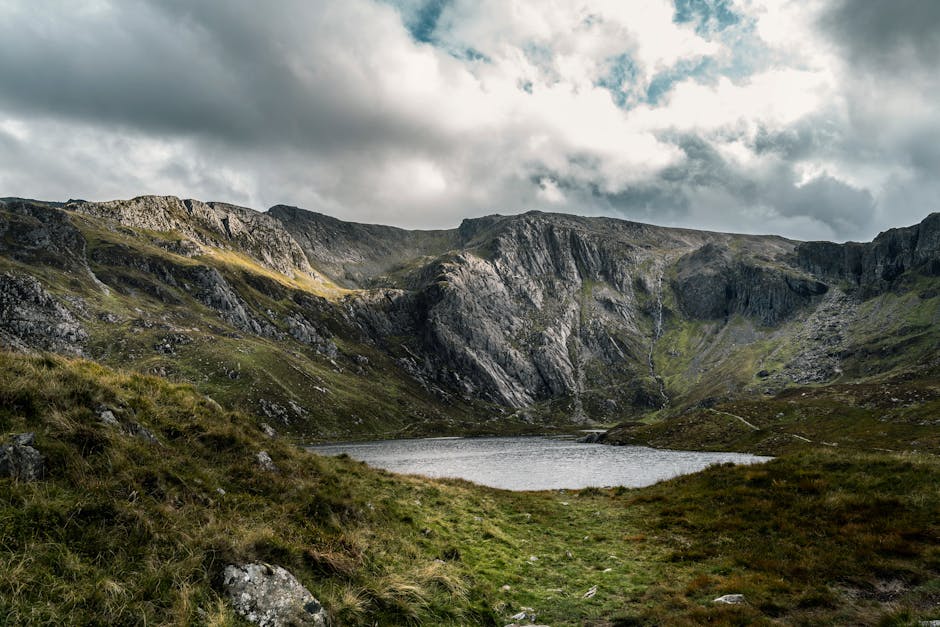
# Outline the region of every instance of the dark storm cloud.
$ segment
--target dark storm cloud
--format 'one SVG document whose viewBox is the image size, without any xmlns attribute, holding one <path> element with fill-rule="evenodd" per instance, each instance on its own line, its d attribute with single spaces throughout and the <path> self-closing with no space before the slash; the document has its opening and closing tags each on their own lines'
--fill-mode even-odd
<svg viewBox="0 0 940 627">
<path fill-rule="evenodd" d="M 710 219 L 710 228 L 767 232 L 766 221 L 748 222 L 738 217 L 760 206 L 778 216 L 793 219 L 810 227 L 792 231 L 792 236 L 807 239 L 823 237 L 858 238 L 869 234 L 875 214 L 875 201 L 869 190 L 857 188 L 824 174 L 802 183 L 788 162 L 782 162 L 776 167 L 759 175 L 728 162 L 712 147 L 711 143 L 697 136 L 685 135 L 674 139 L 688 157 L 680 164 L 667 168 L 656 177 L 615 193 L 604 193 L 596 185 L 589 188 L 590 194 L 602 200 L 611 211 L 634 220 L 648 220 L 671 224 L 680 224 L 696 217 L 696 213 L 724 210 L 724 218 Z M 564 186 L 571 190 L 576 186 L 568 182 Z"/>
<path fill-rule="evenodd" d="M 54 3 L 29 10 L 28 20 L 0 20 L 0 105 L 30 115 L 51 115 L 107 124 L 123 124 L 152 132 L 198 135 L 239 145 L 285 144 L 346 148 L 375 143 L 420 142 L 425 135 L 421 123 L 399 118 L 392 123 L 370 104 L 375 95 L 362 92 L 362 84 L 347 80 L 342 67 L 342 42 L 322 38 L 328 13 L 312 3 L 296 1 L 281 3 L 279 12 L 264 12 L 257 3 L 245 1 L 192 2 L 131 0 L 117 3 L 100 12 L 64 11 Z"/>
<path fill-rule="evenodd" d="M 777 190 L 773 197 L 777 199 L 774 205 L 781 215 L 792 217 L 804 216 L 813 218 L 830 226 L 833 232 L 848 237 L 863 235 L 868 231 L 875 209 L 875 200 L 868 190 L 855 188 L 843 182 L 826 175 L 822 175 L 798 187 L 791 182 L 786 182 L 782 188 Z"/>
<path fill-rule="evenodd" d="M 940 58 L 940 3 L 935 0 L 838 0 L 821 16 L 821 24 L 846 50 L 846 61 L 852 65 L 869 65 L 885 71 L 910 68 L 912 62 L 934 71 Z"/>
</svg>

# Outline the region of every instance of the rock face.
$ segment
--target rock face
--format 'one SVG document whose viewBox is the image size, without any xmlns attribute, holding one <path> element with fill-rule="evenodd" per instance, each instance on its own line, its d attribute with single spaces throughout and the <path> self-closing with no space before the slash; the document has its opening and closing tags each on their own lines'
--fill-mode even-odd
<svg viewBox="0 0 940 627">
<path fill-rule="evenodd" d="M 155 231 L 179 233 L 195 243 L 247 253 L 269 268 L 292 277 L 296 271 L 312 272 L 310 265 L 294 239 L 284 229 L 281 222 L 266 214 L 224 203 L 205 203 L 194 200 L 181 200 L 174 197 L 144 196 L 129 200 L 97 203 L 73 202 L 66 205 L 66 209 L 129 226 Z"/>
<path fill-rule="evenodd" d="M 0 445 L 0 477 L 10 477 L 22 481 L 33 481 L 43 478 L 46 472 L 45 457 L 34 447 L 35 437 L 33 433 L 23 433 L 11 436 L 9 444 Z"/>
<path fill-rule="evenodd" d="M 828 286 L 811 278 L 776 268 L 761 266 L 751 261 L 735 260 L 729 248 L 710 243 L 684 256 L 676 263 L 677 278 L 673 284 L 680 306 L 688 316 L 698 319 L 716 319 L 738 314 L 755 318 L 765 325 L 776 325 L 792 316 L 795 311 L 810 304 L 814 298 L 828 291 Z"/>
<path fill-rule="evenodd" d="M 280 627 L 307 625 L 322 627 L 329 625 L 329 619 L 326 610 L 313 596 L 290 572 L 279 566 L 262 563 L 225 566 L 223 574 L 223 591 L 237 613 L 250 622 L 263 627 Z"/>
<path fill-rule="evenodd" d="M 663 317 L 674 313 L 667 304 L 677 300 L 689 317 L 725 317 L 737 312 L 766 324 L 779 324 L 826 290 L 823 284 L 792 273 L 763 268 L 749 251 L 756 248 L 770 261 L 791 253 L 793 244 L 780 238 L 755 238 L 661 228 L 614 220 L 532 213 L 511 217 L 497 216 L 465 221 L 458 230 L 462 249 L 423 266 L 400 281 L 407 289 L 386 292 L 383 299 L 358 299 L 360 320 L 372 336 L 413 336 L 414 367 L 439 385 L 516 408 L 552 398 L 573 398 L 572 414 L 632 405 L 659 406 L 662 392 L 649 358 L 650 346 L 662 332 Z M 734 240 L 744 251 L 739 262 L 722 256 Z M 678 258 L 679 278 L 671 287 L 663 278 Z M 610 391 L 603 400 L 589 390 L 603 387 Z"/>
<path fill-rule="evenodd" d="M 3 272 L 0 276 L 0 343 L 17 348 L 28 348 L 52 351 L 69 354 L 82 354 L 82 344 L 87 340 L 87 333 L 69 309 L 47 291 L 38 280 L 30 276 Z"/>
<path fill-rule="evenodd" d="M 665 228 L 618 220 L 531 212 L 464 220 L 457 230 L 419 231 L 350 223 L 293 207 L 277 206 L 263 214 L 230 205 L 152 196 L 105 203 L 0 200 L 0 257 L 16 269 L 0 275 L 0 341 L 10 346 L 74 353 L 106 342 L 85 341 L 100 320 L 132 346 L 137 323 L 136 313 L 84 315 L 82 302 L 52 296 L 79 284 L 84 294 L 114 290 L 126 300 L 147 299 L 140 312 L 171 308 L 215 314 L 211 322 L 192 333 L 163 315 L 164 332 L 146 345 L 162 359 L 202 351 L 200 333 L 235 338 L 251 336 L 324 361 L 334 373 L 376 372 L 373 359 L 441 406 L 483 402 L 528 419 L 532 411 L 564 416 L 572 421 L 623 419 L 694 396 L 690 404 L 750 391 L 777 389 L 792 383 L 828 382 L 842 373 L 844 355 L 851 354 L 864 299 L 919 282 L 925 311 L 940 291 L 921 284 L 940 276 L 940 214 L 932 214 L 919 225 L 885 232 L 868 244 L 799 243 L 773 236 L 750 236 Z M 305 411 L 288 411 L 292 397 L 265 399 L 258 395 L 251 401 L 269 417 L 289 425 L 304 420 Z M 324 380 L 294 368 L 325 399 L 331 390 Z M 21 269 L 35 266 L 58 281 L 44 285 Z M 231 381 L 239 380 L 241 365 L 231 364 L 224 372 Z M 298 285 L 328 285 L 330 290 L 302 289 Z"/>
<path fill-rule="evenodd" d="M 56 207 L 22 200 L 11 200 L 0 204 L 4 212 L 0 214 L 0 252 L 14 259 L 30 263 L 43 263 L 66 269 L 84 268 L 85 240 L 81 233 L 71 222 L 65 212 Z"/>
<path fill-rule="evenodd" d="M 917 225 L 889 230 L 880 234 L 871 243 L 856 243 L 806 242 L 799 245 L 796 250 L 796 260 L 800 266 L 817 275 L 845 282 L 865 295 L 877 294 L 890 288 L 902 274 L 910 270 L 929 276 L 940 277 L 940 213 L 933 213 Z"/>
</svg>

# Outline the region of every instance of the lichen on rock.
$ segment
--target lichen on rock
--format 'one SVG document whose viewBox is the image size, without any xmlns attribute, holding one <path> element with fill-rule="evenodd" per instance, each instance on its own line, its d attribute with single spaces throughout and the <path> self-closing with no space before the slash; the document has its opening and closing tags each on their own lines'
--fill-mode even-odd
<svg viewBox="0 0 940 627">
<path fill-rule="evenodd" d="M 322 627 L 329 625 L 329 617 L 326 611 L 309 590 L 305 587 L 288 571 L 282 567 L 265 563 L 250 563 L 226 566 L 223 573 L 223 587 L 225 595 L 237 613 L 250 622 L 263 627 L 278 627 L 292 625 L 308 625 Z"/>
</svg>

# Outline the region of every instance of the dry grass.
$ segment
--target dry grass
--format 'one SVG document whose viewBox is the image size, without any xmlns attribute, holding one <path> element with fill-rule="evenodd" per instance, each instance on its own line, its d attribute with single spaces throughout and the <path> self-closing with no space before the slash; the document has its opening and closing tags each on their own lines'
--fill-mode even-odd
<svg viewBox="0 0 940 627">
<path fill-rule="evenodd" d="M 10 624 L 73 623 L 150 624 L 231 624 L 235 621 L 216 585 L 221 568 L 234 561 L 261 560 L 286 566 L 325 604 L 339 624 L 501 625 L 524 607 L 535 608 L 539 621 L 554 625 L 607 624 L 898 624 L 935 615 L 940 569 L 940 463 L 931 455 L 848 452 L 830 449 L 795 454 L 758 467 L 722 466 L 641 490 L 595 489 L 563 493 L 506 493 L 459 482 L 396 477 L 348 459 L 327 459 L 308 454 L 283 439 L 267 439 L 251 417 L 226 411 L 188 387 L 137 374 L 120 373 L 86 361 L 0 353 L 0 432 L 34 431 L 51 470 L 48 479 L 31 484 L 0 479 L 0 613 Z M 162 443 L 156 446 L 97 420 L 100 406 L 109 406 L 125 426 L 133 421 L 151 430 Z M 718 607 L 710 600 L 730 592 L 745 593 L 749 602 L 743 607 Z M 267 473 L 256 466 L 254 454 L 266 449 L 281 472 Z M 596 585 L 598 594 L 584 599 L 584 592 Z"/>
</svg>

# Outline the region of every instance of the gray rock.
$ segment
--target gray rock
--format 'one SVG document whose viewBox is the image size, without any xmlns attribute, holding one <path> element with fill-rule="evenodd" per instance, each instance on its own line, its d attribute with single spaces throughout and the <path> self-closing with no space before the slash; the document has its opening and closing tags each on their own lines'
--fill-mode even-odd
<svg viewBox="0 0 940 627">
<path fill-rule="evenodd" d="M 270 438 L 274 438 L 277 437 L 277 433 L 271 426 L 266 423 L 261 423 L 260 428 L 265 435 Z"/>
<path fill-rule="evenodd" d="M 288 410 L 278 403 L 263 398 L 258 400 L 262 413 L 267 417 L 273 419 L 279 419 L 286 425 L 290 425 L 290 418 Z"/>
<path fill-rule="evenodd" d="M 11 436 L 8 444 L 0 445 L 0 476 L 8 477 L 27 482 L 42 479 L 46 472 L 45 457 L 34 447 L 35 437 L 33 433 L 22 433 Z"/>
<path fill-rule="evenodd" d="M 99 411 L 98 416 L 99 420 L 101 423 L 111 427 L 119 427 L 120 423 L 115 416 L 113 412 L 109 409 L 103 409 Z"/>
<path fill-rule="evenodd" d="M 269 215 L 246 208 L 222 203 L 205 203 L 194 200 L 183 200 L 173 197 L 143 196 L 132 199 L 97 203 L 80 201 L 71 202 L 66 206 L 69 210 L 116 221 L 126 226 L 157 231 L 179 233 L 195 244 L 225 249 L 235 248 L 248 254 L 263 266 L 292 277 L 296 271 L 312 272 L 306 257 L 295 241 L 285 230 L 281 222 Z M 190 256 L 199 252 L 189 244 L 177 244 L 173 252 Z"/>
<path fill-rule="evenodd" d="M 756 262 L 736 259 L 730 247 L 714 243 L 709 243 L 683 257 L 677 264 L 677 278 L 673 286 L 681 308 L 691 317 L 697 319 L 724 319 L 736 313 L 756 318 L 766 325 L 776 325 L 793 316 L 797 310 L 808 305 L 829 289 L 827 285 L 797 273 L 766 266 Z"/>
<path fill-rule="evenodd" d="M 733 594 L 727 594 L 714 599 L 713 603 L 720 604 L 726 604 L 730 605 L 741 604 L 746 603 L 746 599 L 744 595 L 735 593 Z"/>
<path fill-rule="evenodd" d="M 80 355 L 88 336 L 85 330 L 69 309 L 47 291 L 40 281 L 30 276 L 7 273 L 0 274 L 0 345 L 7 345 L 19 349 L 34 349 Z"/>
<path fill-rule="evenodd" d="M 288 316 L 286 320 L 289 334 L 297 341 L 311 346 L 315 348 L 317 352 L 331 359 L 335 359 L 338 355 L 338 349 L 336 345 L 332 340 L 325 336 L 326 332 L 317 328 L 303 316 L 297 315 Z"/>
<path fill-rule="evenodd" d="M 890 289 L 905 271 L 914 270 L 927 276 L 940 276 L 940 213 L 933 213 L 917 225 L 889 230 L 880 234 L 870 243 L 849 242 L 842 244 L 827 242 L 807 242 L 799 244 L 796 249 L 796 261 L 800 266 L 817 275 L 848 282 L 864 296 L 876 295 Z"/>
<path fill-rule="evenodd" d="M 279 472 L 277 467 L 270 456 L 267 452 L 262 450 L 256 454 L 256 460 L 259 466 L 264 470 L 271 472 Z"/>
<path fill-rule="evenodd" d="M 226 566 L 223 572 L 223 591 L 235 611 L 248 621 L 262 627 L 274 627 L 304 625 L 323 627 L 329 625 L 329 618 L 325 609 L 301 583 L 287 570 L 279 566 L 262 563 L 247 564 Z"/>
<path fill-rule="evenodd" d="M 90 274 L 96 280 L 87 265 L 85 257 L 87 246 L 83 235 L 72 223 L 68 214 L 47 204 L 18 199 L 3 202 L 0 208 L 0 234 L 0 253 L 31 265 L 47 265 L 66 270 Z"/>
</svg>

